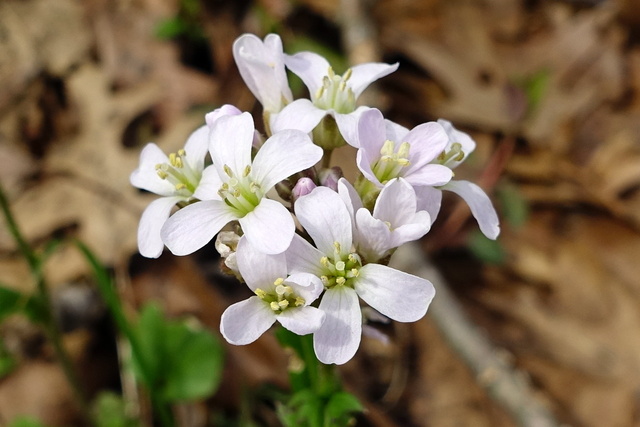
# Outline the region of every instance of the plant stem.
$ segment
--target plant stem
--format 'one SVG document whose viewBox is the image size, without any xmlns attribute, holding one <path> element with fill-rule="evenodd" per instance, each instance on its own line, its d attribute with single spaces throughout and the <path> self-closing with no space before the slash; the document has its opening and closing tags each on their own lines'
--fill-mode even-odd
<svg viewBox="0 0 640 427">
<path fill-rule="evenodd" d="M 38 255 L 28 244 L 24 238 L 10 209 L 3 187 L 0 184 L 0 205 L 10 231 L 23 256 L 29 265 L 30 271 L 36 283 L 36 291 L 42 307 L 43 318 L 42 322 L 48 337 L 53 346 L 56 357 L 70 385 L 75 398 L 87 422 L 91 421 L 91 414 L 88 402 L 82 389 L 80 381 L 71 359 L 64 346 L 61 332 L 55 319 L 51 297 L 42 270 L 42 261 Z"/>
</svg>

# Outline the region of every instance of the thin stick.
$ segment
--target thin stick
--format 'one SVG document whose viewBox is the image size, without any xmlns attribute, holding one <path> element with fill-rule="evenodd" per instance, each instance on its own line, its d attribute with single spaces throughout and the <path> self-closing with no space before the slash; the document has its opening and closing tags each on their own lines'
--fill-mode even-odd
<svg viewBox="0 0 640 427">
<path fill-rule="evenodd" d="M 521 427 L 556 427 L 560 425 L 549 410 L 536 396 L 525 374 L 508 363 L 499 356 L 500 351 L 492 345 L 488 337 L 470 321 L 449 289 L 446 282 L 434 266 L 424 258 L 422 249 L 417 242 L 401 246 L 395 253 L 391 266 L 431 281 L 436 289 L 436 295 L 429 309 L 428 313 L 452 348 L 458 353 L 476 375 L 479 384 L 486 389 L 489 395 L 507 411 Z"/>
</svg>

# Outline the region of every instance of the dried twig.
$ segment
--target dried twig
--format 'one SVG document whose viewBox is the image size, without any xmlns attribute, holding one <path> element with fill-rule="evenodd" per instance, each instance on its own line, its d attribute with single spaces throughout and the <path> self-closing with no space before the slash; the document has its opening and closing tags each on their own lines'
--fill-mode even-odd
<svg viewBox="0 0 640 427">
<path fill-rule="evenodd" d="M 405 245 L 397 250 L 392 261 L 394 267 L 431 281 L 436 289 L 436 296 L 429 309 L 428 313 L 450 345 L 462 358 L 477 376 L 478 383 L 485 388 L 491 397 L 508 411 L 517 423 L 523 427 L 556 427 L 560 425 L 551 413 L 536 395 L 528 381 L 525 373 L 518 370 L 500 356 L 500 350 L 494 347 L 484 333 L 470 321 L 449 289 L 446 282 L 433 265 L 424 258 L 422 249 L 418 243 Z"/>
</svg>

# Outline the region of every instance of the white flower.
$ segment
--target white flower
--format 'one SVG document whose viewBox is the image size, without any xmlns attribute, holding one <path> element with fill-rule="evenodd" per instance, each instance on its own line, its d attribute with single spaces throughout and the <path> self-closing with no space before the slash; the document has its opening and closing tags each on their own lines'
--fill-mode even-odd
<svg viewBox="0 0 640 427">
<path fill-rule="evenodd" d="M 360 95 L 372 82 L 393 72 L 398 68 L 398 64 L 370 63 L 356 65 L 345 72 L 342 76 L 336 75 L 326 59 L 319 55 L 311 52 L 301 52 L 292 56 L 285 55 L 286 66 L 303 80 L 310 93 L 311 99 L 299 99 L 286 106 L 273 121 L 272 128 L 275 130 L 292 128 L 301 130 L 308 133 L 312 131 L 326 115 L 330 115 L 335 119 L 338 129 L 347 142 L 354 139 L 349 136 L 356 130 L 357 118 L 367 107 L 356 108 L 356 100 Z"/>
<path fill-rule="evenodd" d="M 257 339 L 277 321 L 287 329 L 299 335 L 309 334 L 318 330 L 326 315 L 320 310 L 309 305 L 322 293 L 323 287 L 319 278 L 311 274 L 300 273 L 287 276 L 287 267 L 285 254 L 267 255 L 253 248 L 246 238 L 242 238 L 238 244 L 237 259 L 239 270 L 247 285 L 256 295 L 232 305 L 226 309 L 221 318 L 220 331 L 228 342 L 238 345 L 249 344 Z"/>
<path fill-rule="evenodd" d="M 263 41 L 253 34 L 245 34 L 236 39 L 233 45 L 233 55 L 240 73 L 243 79 L 251 91 L 263 106 L 265 110 L 271 113 L 277 113 L 288 103 L 292 101 L 292 94 L 288 84 L 284 63 L 284 56 L 282 42 L 279 36 L 275 34 L 268 34 Z"/>
<path fill-rule="evenodd" d="M 290 247 L 286 252 L 287 264 L 291 273 L 310 273 L 320 277 L 326 289 L 319 306 L 326 315 L 325 320 L 320 329 L 314 333 L 314 349 L 319 360 L 324 363 L 343 364 L 352 358 L 359 346 L 362 329 L 362 317 L 358 297 L 385 316 L 400 322 L 413 322 L 423 317 L 435 293 L 433 286 L 429 281 L 379 264 L 371 263 L 364 265 L 359 253 L 353 251 L 352 220 L 346 205 L 337 193 L 325 187 L 318 187 L 308 195 L 300 198 L 295 205 L 296 216 L 315 244 L 316 248 L 299 236 L 294 236 Z"/>
<path fill-rule="evenodd" d="M 162 239 L 169 249 L 176 255 L 190 254 L 208 243 L 221 228 L 231 221 L 238 220 L 247 239 L 259 250 L 271 254 L 283 252 L 289 245 L 295 231 L 295 224 L 289 212 L 281 203 L 265 198 L 266 194 L 276 183 L 316 164 L 322 156 L 322 149 L 314 145 L 305 133 L 295 130 L 285 130 L 270 137 L 260 149 L 252 162 L 251 151 L 254 132 L 254 122 L 249 112 L 238 115 L 222 117 L 214 123 L 211 131 L 209 149 L 214 165 L 205 171 L 195 196 L 201 200 L 182 209 L 170 218 L 161 229 Z"/>
<path fill-rule="evenodd" d="M 370 109 L 362 114 L 358 122 L 357 143 L 359 147 L 357 155 L 357 165 L 364 177 L 376 187 L 381 188 L 392 179 L 401 177 L 414 187 L 423 186 L 440 186 L 449 182 L 453 175 L 450 168 L 442 165 L 430 163 L 443 151 L 449 140 L 443 127 L 435 122 L 428 122 L 417 126 L 410 130 L 384 119 L 381 112 L 376 109 Z M 363 192 L 358 188 L 360 194 L 364 197 Z"/>
<path fill-rule="evenodd" d="M 363 207 L 362 201 L 353 187 L 346 179 L 342 178 L 338 184 L 338 192 L 346 206 L 352 219 L 354 244 L 360 256 L 368 262 L 375 262 L 389 255 L 390 251 L 408 242 L 416 240 L 422 237 L 430 230 L 431 222 L 429 213 L 423 210 L 417 211 L 418 204 L 415 192 L 411 185 L 402 178 L 393 179 L 387 183 L 380 193 L 376 201 L 372 212 Z"/>
<path fill-rule="evenodd" d="M 130 174 L 130 181 L 133 186 L 163 196 L 149 204 L 143 213 L 138 227 L 138 245 L 140 253 L 145 257 L 156 258 L 160 256 L 164 247 L 160 234 L 161 228 L 169 216 L 174 206 L 179 203 L 188 203 L 194 200 L 194 194 L 200 182 L 204 167 L 204 163 L 207 152 L 209 129 L 206 125 L 201 127 L 191 134 L 187 140 L 184 148 L 168 156 L 154 143 L 147 144 L 141 152 L 139 167 Z"/>
<path fill-rule="evenodd" d="M 464 180 L 453 180 L 437 188 L 425 187 L 416 189 L 420 200 L 419 207 L 430 212 L 432 221 L 435 221 L 441 207 L 441 190 L 451 191 L 463 198 L 468 205 L 472 214 L 477 221 L 480 229 L 485 236 L 495 240 L 500 232 L 499 219 L 490 199 L 487 195 L 477 184 Z M 448 135 L 448 143 L 440 155 L 433 161 L 453 169 L 463 162 L 475 148 L 476 144 L 469 135 L 454 128 L 449 121 L 439 119 L 438 123 L 442 125 Z"/>
</svg>

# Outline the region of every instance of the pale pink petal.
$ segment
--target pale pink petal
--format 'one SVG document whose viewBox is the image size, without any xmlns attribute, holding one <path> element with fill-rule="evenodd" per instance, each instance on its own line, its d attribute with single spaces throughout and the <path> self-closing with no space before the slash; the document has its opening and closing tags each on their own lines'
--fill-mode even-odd
<svg viewBox="0 0 640 427">
<path fill-rule="evenodd" d="M 318 54 L 311 52 L 300 52 L 294 55 L 285 55 L 285 63 L 288 68 L 302 80 L 309 90 L 312 100 L 322 83 L 323 77 L 327 75 L 330 66 L 327 60 Z"/>
<path fill-rule="evenodd" d="M 409 129 L 387 119 L 384 120 L 385 125 L 386 135 L 386 139 L 399 143 L 405 140 L 406 135 L 409 133 Z"/>
<path fill-rule="evenodd" d="M 144 211 L 141 217 L 138 229 L 138 246 L 140 254 L 149 258 L 156 258 L 160 256 L 164 247 L 160 234 L 160 230 L 170 214 L 174 205 L 185 198 L 181 197 L 162 197 L 153 201 L 149 205 Z"/>
<path fill-rule="evenodd" d="M 439 124 L 435 122 L 428 122 L 417 126 L 408 133 L 403 140 L 410 143 L 410 164 L 405 171 L 405 175 L 409 175 L 422 168 L 440 155 L 447 145 L 449 140 L 444 128 Z"/>
<path fill-rule="evenodd" d="M 337 126 L 342 136 L 348 144 L 356 148 L 359 147 L 358 139 L 359 125 L 358 125 L 360 116 L 371 107 L 361 106 L 354 111 L 348 114 L 333 113 Z"/>
<path fill-rule="evenodd" d="M 243 217 L 238 219 L 247 239 L 255 248 L 267 254 L 276 254 L 284 252 L 288 248 L 295 231 L 295 224 L 291 215 L 287 209 L 280 203 L 269 199 L 263 198 L 255 209 L 247 214 Z"/>
<path fill-rule="evenodd" d="M 312 142 L 308 135 L 301 131 L 291 129 L 281 131 L 276 133 L 268 139 L 257 153 L 252 166 L 252 176 L 261 186 L 262 191 L 266 192 L 279 182 L 300 171 L 314 166 L 321 158 L 323 154 L 323 150 Z"/>
<path fill-rule="evenodd" d="M 201 201 L 187 206 L 176 213 L 167 220 L 161 230 L 161 238 L 174 255 L 188 255 L 203 247 L 207 243 L 229 222 L 236 219 L 236 215 L 225 202 L 217 200 Z"/>
<path fill-rule="evenodd" d="M 380 152 L 387 138 L 385 125 L 385 121 L 381 112 L 376 109 L 370 109 L 363 112 L 360 116 L 358 123 L 358 148 L 364 149 L 367 154 L 367 160 L 371 163 L 380 157 Z"/>
<path fill-rule="evenodd" d="M 320 303 L 319 309 L 325 312 L 325 319 L 320 329 L 313 334 L 315 354 L 321 362 L 327 364 L 334 363 L 340 365 L 346 363 L 355 355 L 361 340 L 362 318 L 357 294 L 352 288 L 342 286 L 326 290 Z"/>
<path fill-rule="evenodd" d="M 368 264 L 360 269 L 360 275 L 354 285 L 355 292 L 369 305 L 384 315 L 399 322 L 410 322 L 417 321 L 425 315 L 429 305 L 435 294 L 435 290 L 432 284 L 428 280 L 379 264 Z"/>
<path fill-rule="evenodd" d="M 311 132 L 320 122 L 323 117 L 327 115 L 327 111 L 321 109 L 312 104 L 310 100 L 306 99 L 298 99 L 287 105 L 276 115 L 272 116 L 271 125 L 272 132 L 275 133 L 288 129 L 296 129 L 306 133 Z"/>
<path fill-rule="evenodd" d="M 205 158 L 208 152 L 209 136 L 210 130 L 207 125 L 203 125 L 194 131 L 188 138 L 185 144 L 184 149 L 186 153 L 186 160 L 193 169 L 197 171 L 202 171 L 204 168 L 204 164 Z"/>
<path fill-rule="evenodd" d="M 287 271 L 286 258 L 284 254 L 268 255 L 254 247 L 244 235 L 239 241 L 236 252 L 236 260 L 239 271 L 248 287 L 254 291 L 258 288 L 269 289 L 272 287 L 275 280 L 281 278 L 283 279 L 287 277 Z"/>
<path fill-rule="evenodd" d="M 358 253 L 363 256 L 367 262 L 375 262 L 386 255 L 387 251 L 392 248 L 391 232 L 388 225 L 382 221 L 373 217 L 367 209 L 363 208 L 358 210 L 356 214 L 357 232 L 357 236 L 356 243 L 358 247 Z"/>
<path fill-rule="evenodd" d="M 355 214 L 359 209 L 363 207 L 362 201 L 360 197 L 355 189 L 345 178 L 341 178 L 338 182 L 338 193 L 345 204 L 349 213 L 351 219 L 352 227 L 352 235 L 355 236 L 357 232 L 356 227 Z"/>
<path fill-rule="evenodd" d="M 348 83 L 354 93 L 355 97 L 358 98 L 363 91 L 373 82 L 395 71 L 399 67 L 399 63 L 392 64 L 380 63 L 365 63 L 367 64 L 362 64 L 352 67 L 352 75 Z"/>
<path fill-rule="evenodd" d="M 249 344 L 255 341 L 275 323 L 276 319 L 274 312 L 270 309 L 266 303 L 256 296 L 254 296 L 242 301 L 234 304 L 228 307 L 222 314 L 220 326 L 220 330 L 224 338 L 230 343 L 236 345 L 242 345 Z"/>
<path fill-rule="evenodd" d="M 470 208 L 472 214 L 476 219 L 483 234 L 490 239 L 496 240 L 500 232 L 499 220 L 496 212 L 488 196 L 480 187 L 473 183 L 466 181 L 451 181 L 446 185 L 441 188 L 454 192 L 463 198 Z"/>
<path fill-rule="evenodd" d="M 417 240 L 421 238 L 429 232 L 432 223 L 429 215 L 427 211 L 417 212 L 411 223 L 404 224 L 394 229 L 391 234 L 390 248 L 399 247 L 405 243 Z"/>
<path fill-rule="evenodd" d="M 324 289 L 324 287 L 318 276 L 310 273 L 292 273 L 285 281 L 285 283 L 293 288 L 294 292 L 305 300 L 305 305 L 308 305 L 317 299 Z"/>
<path fill-rule="evenodd" d="M 335 192 L 325 187 L 318 187 L 309 194 L 300 198 L 295 205 L 295 213 L 300 223 L 311 237 L 319 250 L 325 254 L 333 254 L 335 249 L 334 243 L 338 241 L 342 254 L 347 254 L 350 250 L 352 242 L 352 226 L 348 210 L 339 195 Z"/>
<path fill-rule="evenodd" d="M 449 182 L 453 176 L 451 169 L 445 166 L 437 164 L 426 164 L 422 168 L 413 170 L 411 173 L 407 172 L 403 172 L 403 178 L 407 180 L 413 187 L 422 186 L 441 186 Z"/>
<path fill-rule="evenodd" d="M 285 253 L 287 260 L 287 266 L 290 273 L 298 273 L 302 272 L 309 273 L 319 276 L 324 274 L 320 262 L 321 258 L 325 255 L 297 234 L 295 234 L 288 249 Z"/>
<path fill-rule="evenodd" d="M 254 124 L 253 119 L 250 113 L 246 112 L 239 115 L 233 115 L 221 117 L 213 123 L 210 135 L 210 141 L 209 148 L 213 163 L 217 169 L 220 177 L 226 177 L 227 175 L 224 170 L 225 165 L 229 167 L 234 174 L 241 175 L 244 171 L 245 167 L 251 164 L 251 152 L 254 134 Z"/>
<path fill-rule="evenodd" d="M 223 183 L 214 165 L 209 165 L 203 172 L 199 183 L 193 195 L 194 198 L 201 200 L 222 200 L 218 193 Z"/>
<path fill-rule="evenodd" d="M 175 186 L 168 181 L 162 179 L 157 175 L 156 165 L 169 162 L 168 158 L 158 146 L 154 143 L 149 143 L 142 150 L 140 156 L 140 163 L 138 168 L 131 173 L 130 178 L 130 183 L 135 187 L 149 191 L 162 196 L 173 196 L 175 193 Z"/>
<path fill-rule="evenodd" d="M 371 166 L 373 164 L 379 159 L 380 153 L 375 157 L 374 153 L 366 150 L 361 147 L 358 151 L 356 155 L 356 164 L 358 168 L 367 180 L 373 183 L 377 188 L 382 188 L 383 186 L 373 172 Z"/>
<path fill-rule="evenodd" d="M 417 186 L 413 188 L 417 197 L 417 210 L 422 211 L 427 211 L 429 214 L 431 219 L 431 223 L 435 222 L 441 208 L 442 196 L 442 190 L 428 186 Z"/>
<path fill-rule="evenodd" d="M 317 308 L 309 306 L 302 307 L 295 307 L 287 309 L 276 316 L 277 321 L 285 328 L 298 335 L 304 335 L 315 332 L 321 327 L 325 317 L 325 313 Z"/>
</svg>

